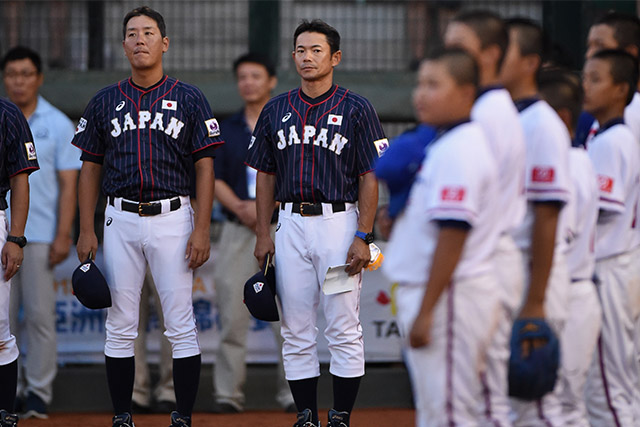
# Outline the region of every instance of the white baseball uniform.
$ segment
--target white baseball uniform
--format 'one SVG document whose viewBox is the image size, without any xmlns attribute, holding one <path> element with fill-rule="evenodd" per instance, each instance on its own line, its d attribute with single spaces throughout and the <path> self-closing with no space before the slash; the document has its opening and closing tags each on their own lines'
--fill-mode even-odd
<svg viewBox="0 0 640 427">
<path fill-rule="evenodd" d="M 0 305 L 0 365 L 6 365 L 16 360 L 19 355 L 19 350 L 17 345 L 15 336 L 10 331 L 9 313 L 10 307 L 9 303 L 10 299 L 11 281 L 4 281 L 4 270 L 0 269 L 3 275 L 0 279 Z M 6 215 L 4 210 L 0 210 L 0 248 L 4 246 L 8 234 L 9 226 Z"/>
<path fill-rule="evenodd" d="M 640 93 L 635 92 L 631 102 L 626 107 L 624 113 L 624 120 L 629 129 L 635 137 L 637 142 L 640 144 Z M 640 227 L 635 227 L 634 238 L 633 247 L 631 255 L 632 259 L 631 267 L 633 272 L 632 274 L 635 280 L 640 280 Z M 640 364 L 640 315 L 636 320 L 635 342 L 637 357 Z M 640 381 L 634 391 L 636 395 L 634 406 L 636 410 L 636 415 L 640 420 Z M 640 307 L 640 285 L 634 286 L 638 291 L 633 299 L 636 307 Z M 591 130 L 596 132 L 600 125 L 595 120 Z M 640 196 L 636 208 L 636 212 L 640 212 Z"/>
<path fill-rule="evenodd" d="M 434 310 L 429 346 L 417 349 L 406 347 L 406 359 L 413 384 L 417 426 L 476 425 L 479 420 L 478 408 L 483 402 L 480 374 L 486 361 L 486 350 L 492 335 L 492 327 L 497 321 L 500 289 L 494 272 L 493 253 L 499 237 L 499 225 L 493 212 L 498 196 L 497 168 L 480 127 L 475 123 L 463 123 L 452 128 L 431 144 L 411 191 L 406 209 L 396 222 L 388 245 L 383 270 L 390 279 L 401 283 L 396 293 L 400 326 L 406 337 L 421 305 L 439 235 L 439 221 L 452 220 L 467 222 L 471 227 L 450 285 L 442 294 Z"/>
<path fill-rule="evenodd" d="M 564 205 L 570 200 L 571 184 L 569 160 L 570 137 L 566 127 L 556 113 L 545 101 L 533 98 L 517 102 L 526 142 L 526 164 L 525 185 L 528 202 L 525 219 L 515 234 L 516 243 L 522 252 L 527 288 L 529 285 L 532 235 L 535 218 L 534 207 L 535 202 L 558 202 Z M 567 314 L 567 300 L 569 288 L 569 277 L 566 264 L 562 231 L 563 227 L 561 217 L 558 222 L 553 262 L 548 281 L 544 304 L 545 318 L 556 333 L 562 346 L 562 330 Z M 514 399 L 510 400 L 515 417 L 514 426 L 561 426 L 561 410 L 559 398 L 555 390 L 538 401 L 530 402 Z"/>
<path fill-rule="evenodd" d="M 565 238 L 567 243 L 567 263 L 572 283 L 569 289 L 568 315 L 563 330 L 561 356 L 560 398 L 562 405 L 562 426 L 589 427 L 584 398 L 584 393 L 587 375 L 596 348 L 601 326 L 601 308 L 595 285 L 592 279 L 595 267 L 595 254 L 594 245 L 599 197 L 597 179 L 590 159 L 585 149 L 581 147 L 575 147 L 570 150 L 569 156 L 572 185 L 571 199 L 562 212 Z"/>
<path fill-rule="evenodd" d="M 634 135 L 640 145 L 640 94 L 636 91 L 630 104 L 625 109 L 624 119 L 626 124 Z M 640 227 L 635 227 L 635 231 L 634 235 L 636 239 L 634 243 L 634 248 L 632 252 L 632 267 L 634 267 L 634 276 L 636 280 L 640 280 Z M 640 365 L 640 316 L 638 316 L 636 321 L 635 342 L 638 362 Z M 634 406 L 636 410 L 636 417 L 640 418 L 640 374 L 639 377 L 639 382 L 635 390 L 636 394 Z M 635 287 L 638 291 L 635 300 L 636 307 L 640 307 L 640 284 Z M 636 212 L 640 212 L 640 196 L 639 198 Z"/>
<path fill-rule="evenodd" d="M 633 230 L 640 187 L 640 149 L 634 136 L 620 118 L 603 125 L 588 145 L 588 151 L 594 165 L 599 184 L 599 215 L 596 234 L 596 274 L 603 313 L 603 324 L 597 352 L 587 382 L 586 402 L 591 424 L 595 426 L 637 425 L 633 407 L 634 389 L 638 383 L 638 367 L 634 343 L 634 320 L 637 314 L 633 299 L 637 291 L 633 288 L 638 284 L 633 279 L 631 252 L 634 242 Z"/>
<path fill-rule="evenodd" d="M 509 342 L 512 324 L 521 302 L 524 289 L 524 273 L 522 267 L 522 256 L 515 243 L 511 234 L 522 222 L 526 209 L 526 197 L 524 191 L 525 157 L 526 150 L 522 128 L 517 111 L 506 89 L 499 87 L 490 87 L 482 92 L 474 104 L 471 114 L 472 119 L 482 127 L 497 166 L 499 183 L 499 196 L 496 206 L 496 218 L 500 218 L 501 236 L 494 254 L 496 272 L 501 288 L 500 296 L 502 303 L 499 323 L 488 352 L 487 370 L 482 375 L 486 406 L 481 411 L 486 415 L 485 423 L 492 426 L 496 423 L 503 425 L 510 425 L 509 416 L 510 408 L 507 393 L 507 362 L 509 355 Z"/>
</svg>

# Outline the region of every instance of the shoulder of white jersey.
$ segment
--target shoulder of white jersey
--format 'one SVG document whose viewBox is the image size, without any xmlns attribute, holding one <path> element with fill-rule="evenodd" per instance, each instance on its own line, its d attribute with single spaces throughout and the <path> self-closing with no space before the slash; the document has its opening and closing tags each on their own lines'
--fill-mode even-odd
<svg viewBox="0 0 640 427">
<path fill-rule="evenodd" d="M 625 141 L 631 141 L 635 142 L 635 138 L 631 129 L 627 124 L 623 123 L 619 123 L 606 130 L 602 135 L 615 135 L 615 139 L 621 139 Z"/>
<path fill-rule="evenodd" d="M 588 153 L 584 148 L 580 147 L 571 147 L 569 154 L 569 164 L 572 176 L 584 176 L 582 177 L 590 176 L 595 177 L 595 172 L 592 161 Z"/>
<path fill-rule="evenodd" d="M 472 119 L 477 120 L 491 120 L 495 122 L 505 122 L 505 120 L 510 120 L 516 122 L 518 119 L 518 112 L 507 90 L 502 88 L 490 90 L 477 98 L 472 108 L 471 115 Z"/>
<path fill-rule="evenodd" d="M 553 108 L 544 100 L 539 100 L 521 112 L 522 121 L 531 121 L 533 124 L 538 125 L 549 132 L 556 134 L 570 142 L 570 134 L 565 124 Z"/>
<path fill-rule="evenodd" d="M 435 141 L 429 149 L 429 154 L 432 149 L 446 150 L 460 159 L 467 159 L 470 161 L 475 161 L 473 153 L 480 151 L 488 150 L 486 137 L 480 125 L 475 122 L 471 121 L 459 125 L 448 131 Z"/>
</svg>

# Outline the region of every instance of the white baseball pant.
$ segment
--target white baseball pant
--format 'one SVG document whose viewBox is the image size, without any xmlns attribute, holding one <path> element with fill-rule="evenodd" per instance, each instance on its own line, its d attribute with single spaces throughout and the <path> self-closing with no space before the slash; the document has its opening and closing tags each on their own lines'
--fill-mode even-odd
<svg viewBox="0 0 640 427">
<path fill-rule="evenodd" d="M 19 352 L 15 337 L 10 333 L 10 299 L 11 281 L 4 281 L 4 270 L 0 269 L 0 303 L 0 365 L 6 365 L 11 363 L 18 358 Z M 5 226 L 0 228 L 0 250 L 6 242 L 9 227 L 5 211 L 0 209 L 0 223 Z"/>
<path fill-rule="evenodd" d="M 499 295 L 501 303 L 498 309 L 499 314 L 495 331 L 488 349 L 487 370 L 481 374 L 482 387 L 485 398 L 481 410 L 483 418 L 481 425 L 489 427 L 507 427 L 511 425 L 510 413 L 511 409 L 508 394 L 508 361 L 510 354 L 510 341 L 513 322 L 522 304 L 525 284 L 522 255 L 510 234 L 503 234 L 498 242 L 494 256 L 494 265 L 500 289 Z"/>
<path fill-rule="evenodd" d="M 594 427 L 624 427 L 637 426 L 640 420 L 636 419 L 633 404 L 634 395 L 638 382 L 638 364 L 634 342 L 634 308 L 633 298 L 635 293 L 633 276 L 632 257 L 629 252 L 596 261 L 596 275 L 598 279 L 598 290 L 602 306 L 603 319 L 602 330 L 593 362 L 587 380 L 586 401 L 590 424 Z"/>
<path fill-rule="evenodd" d="M 568 317 L 563 329 L 561 342 L 565 345 L 561 348 L 560 398 L 562 406 L 563 426 L 570 427 L 589 427 L 588 419 L 584 396 L 587 377 L 596 349 L 602 323 L 602 311 L 595 284 L 590 280 L 575 281 L 570 285 Z"/>
<path fill-rule="evenodd" d="M 181 207 L 175 211 L 152 216 L 143 216 L 118 209 L 120 199 L 116 199 L 115 206 L 107 205 L 105 213 L 104 241 L 105 277 L 110 287 L 113 305 L 107 310 L 105 354 L 110 357 L 121 358 L 134 356 L 134 341 L 137 335 L 141 289 L 148 264 L 160 298 L 166 329 L 165 333 L 171 344 L 173 358 L 185 358 L 200 354 L 192 302 L 193 271 L 188 267 L 188 261 L 185 257 L 187 242 L 193 229 L 193 213 L 188 197 L 181 197 Z"/>
<path fill-rule="evenodd" d="M 330 364 L 330 374 L 346 378 L 364 376 L 364 350 L 361 325 L 359 318 L 359 305 L 361 281 L 361 273 L 359 273 L 357 287 L 353 291 L 326 296 L 322 294 L 321 289 L 328 267 L 345 264 L 348 250 L 353 241 L 357 225 L 358 213 L 354 204 L 348 203 L 345 211 L 333 213 L 330 204 L 323 204 L 323 215 L 305 216 L 291 212 L 291 203 L 285 203 L 285 209 L 281 210 L 275 238 L 276 287 L 281 306 L 281 332 L 283 339 L 283 362 L 287 380 L 299 380 L 320 376 L 317 348 L 317 308 L 321 302 L 327 325 L 324 331 L 331 357 Z"/>
<path fill-rule="evenodd" d="M 546 320 L 559 339 L 561 349 L 565 347 L 563 330 L 568 314 L 568 304 L 570 281 L 564 253 L 556 250 L 554 254 L 554 258 L 548 281 L 545 297 L 544 307 Z M 560 369 L 559 376 L 555 389 L 537 401 L 526 401 L 512 398 L 511 402 L 513 421 L 513 425 L 517 427 L 562 427 L 563 423 L 560 393 L 560 385 L 562 381 L 562 369 Z M 530 256 L 529 252 L 523 252 L 523 257 L 526 285 L 528 289 L 530 274 Z"/>
<path fill-rule="evenodd" d="M 484 417 L 477 410 L 485 404 L 480 375 L 485 369 L 487 349 L 494 333 L 488 325 L 495 325 L 499 313 L 498 309 L 501 303 L 499 297 L 500 287 L 492 273 L 453 281 L 441 296 L 434 309 L 429 345 L 418 349 L 409 347 L 406 342 L 405 358 L 411 378 L 416 410 L 416 427 L 478 426 Z M 425 284 L 401 284 L 396 291 L 399 325 L 406 338 L 420 309 L 425 290 Z"/>
</svg>

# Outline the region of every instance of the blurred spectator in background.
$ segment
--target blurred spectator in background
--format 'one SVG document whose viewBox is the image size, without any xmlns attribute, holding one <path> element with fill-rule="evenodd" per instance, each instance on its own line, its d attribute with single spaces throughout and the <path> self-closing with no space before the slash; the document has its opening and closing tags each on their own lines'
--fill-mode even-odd
<svg viewBox="0 0 640 427">
<path fill-rule="evenodd" d="M 29 245 L 24 248 L 24 260 L 27 268 L 20 269 L 14 278 L 11 293 L 11 317 L 12 329 L 20 339 L 26 340 L 26 356 L 22 364 L 24 373 L 21 377 L 19 389 L 24 406 L 17 409 L 24 413 L 23 418 L 35 417 L 47 419 L 47 406 L 52 400 L 52 384 L 57 371 L 56 322 L 55 306 L 56 302 L 53 267 L 67 258 L 72 242 L 72 230 L 76 209 L 77 176 L 80 165 L 80 151 L 69 143 L 74 136 L 74 126 L 69 118 L 38 94 L 44 80 L 40 55 L 27 47 L 14 47 L 3 57 L 2 64 L 4 86 L 9 99 L 18 106 L 28 121 L 37 149 L 40 171 L 30 178 L 30 196 L 31 200 L 25 232 Z M 18 313 L 21 306 L 23 310 L 22 321 L 24 336 L 19 333 Z"/>
<path fill-rule="evenodd" d="M 256 212 L 255 193 L 257 171 L 243 164 L 252 133 L 262 109 L 271 96 L 271 92 L 277 84 L 274 67 L 267 59 L 257 54 L 250 53 L 238 58 L 234 63 L 238 91 L 244 102 L 244 108 L 221 124 L 221 131 L 226 143 L 218 149 L 215 160 L 216 180 L 216 198 L 221 204 L 226 217 L 219 240 L 224 246 L 220 247 L 216 260 L 214 278 L 219 312 L 221 340 L 218 349 L 214 371 L 215 413 L 232 413 L 244 411 L 244 393 L 242 389 L 246 378 L 246 343 L 251 317 L 243 302 L 244 283 L 260 268 L 253 255 L 256 239 L 254 231 L 256 223 Z M 283 408 L 291 413 L 296 411 L 282 365 L 282 351 L 278 364 L 278 388 L 276 399 Z M 280 349 L 282 345 L 279 322 L 270 322 Z M 276 229 L 273 222 L 272 235 Z"/>
</svg>

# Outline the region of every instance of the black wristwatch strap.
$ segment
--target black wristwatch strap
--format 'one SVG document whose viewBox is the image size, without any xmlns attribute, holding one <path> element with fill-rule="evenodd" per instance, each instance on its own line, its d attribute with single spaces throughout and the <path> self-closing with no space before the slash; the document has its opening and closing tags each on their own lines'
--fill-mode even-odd
<svg viewBox="0 0 640 427">
<path fill-rule="evenodd" d="M 6 242 L 11 242 L 16 244 L 20 247 L 23 248 L 27 245 L 27 240 L 25 236 L 16 236 L 8 235 L 6 240 L 8 241 Z"/>
</svg>

